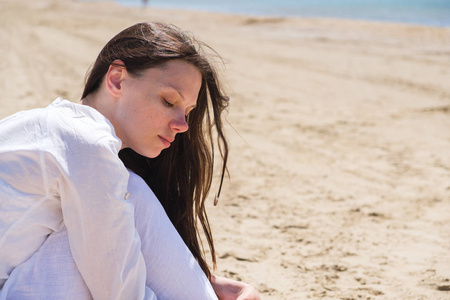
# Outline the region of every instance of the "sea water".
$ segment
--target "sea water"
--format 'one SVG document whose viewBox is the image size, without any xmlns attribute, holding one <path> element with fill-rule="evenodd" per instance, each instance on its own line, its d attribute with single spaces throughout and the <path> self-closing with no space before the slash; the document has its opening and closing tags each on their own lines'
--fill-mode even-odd
<svg viewBox="0 0 450 300">
<path fill-rule="evenodd" d="M 278 16 L 321 17 L 356 19 L 379 21 L 409 23 L 441 27 L 450 27 L 450 0 L 147 0 L 148 8 L 155 7 L 210 11 L 254 15 Z M 136 6 L 142 5 L 143 1 L 139 0 L 117 0 L 115 1 L 125 5 Z"/>
</svg>

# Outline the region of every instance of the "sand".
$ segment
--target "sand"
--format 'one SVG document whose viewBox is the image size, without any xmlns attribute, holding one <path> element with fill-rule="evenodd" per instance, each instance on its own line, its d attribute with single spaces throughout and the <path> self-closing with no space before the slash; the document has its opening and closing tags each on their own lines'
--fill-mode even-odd
<svg viewBox="0 0 450 300">
<path fill-rule="evenodd" d="M 450 29 L 329 19 L 262 18 L 147 8 L 127 8 L 111 3 L 88 3 L 65 0 L 0 0 L 0 108 L 0 118 L 22 109 L 46 106 L 58 95 L 77 102 L 80 96 L 86 71 L 103 45 L 118 31 L 139 21 L 160 21 L 172 23 L 191 31 L 221 54 L 223 61 L 220 66 L 231 100 L 227 128 L 232 150 L 229 166 L 231 177 L 225 184 L 218 207 L 208 206 L 219 258 L 217 273 L 249 282 L 259 290 L 264 299 L 450 299 Z"/>
</svg>

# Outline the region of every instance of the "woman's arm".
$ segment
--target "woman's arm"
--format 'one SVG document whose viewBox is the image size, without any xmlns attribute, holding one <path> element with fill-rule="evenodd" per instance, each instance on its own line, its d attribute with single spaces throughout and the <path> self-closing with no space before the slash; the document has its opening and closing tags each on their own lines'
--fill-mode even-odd
<svg viewBox="0 0 450 300">
<path fill-rule="evenodd" d="M 127 199 L 128 172 L 118 157 L 121 141 L 115 136 L 113 127 L 100 113 L 89 107 L 64 101 L 56 101 L 46 109 L 46 115 L 40 129 L 44 133 L 40 149 L 46 149 L 41 156 L 42 172 L 48 197 L 57 195 L 60 200 L 64 223 L 66 227 L 71 252 L 79 270 L 94 299 L 145 299 L 145 263 L 141 252 L 139 236 L 135 228 L 133 206 Z"/>
<path fill-rule="evenodd" d="M 217 300 L 217 296 L 206 276 L 170 221 L 160 203 L 145 182 L 135 174 L 131 172 L 128 188 L 130 195 L 128 200 L 134 207 L 137 230 L 142 237 L 142 251 L 144 255 L 146 270 L 146 282 L 145 299 L 172 300 L 184 300 L 188 299 L 203 300 Z M 0 300 L 9 299 L 21 299 L 25 300 L 44 299 L 72 299 L 81 300 L 104 299 L 91 295 L 92 289 L 86 285 L 84 277 L 79 271 L 72 255 L 67 229 L 63 227 L 61 231 L 52 233 L 37 252 L 28 260 L 16 267 L 0 292 Z M 115 266 L 111 265 L 105 272 L 107 273 Z M 134 300 L 139 298 L 120 298 Z"/>
<path fill-rule="evenodd" d="M 130 172 L 129 184 L 130 200 L 135 205 L 135 224 L 142 241 L 141 248 L 145 260 L 147 277 L 146 283 L 155 293 L 159 299 L 178 300 L 190 299 L 203 300 L 218 300 L 209 281 L 192 254 L 171 222 L 158 199 L 142 178 L 135 174 Z"/>
<path fill-rule="evenodd" d="M 142 251 L 144 256 L 147 274 L 145 299 L 153 299 L 153 291 L 159 300 L 182 300 L 186 299 L 207 300 L 217 299 L 216 293 L 221 300 L 260 300 L 257 291 L 250 285 L 240 282 L 213 275 L 211 284 L 166 215 L 162 206 L 143 180 L 135 174 L 131 172 L 128 189 L 130 193 L 129 201 L 135 206 L 135 220 L 138 232 L 142 239 Z M 39 250 L 27 261 L 14 270 L 0 293 L 0 299 L 16 298 L 21 299 L 70 299 L 85 300 L 92 299 L 91 294 L 73 259 L 68 240 L 67 231 L 64 227 L 61 231 L 52 233 Z"/>
</svg>

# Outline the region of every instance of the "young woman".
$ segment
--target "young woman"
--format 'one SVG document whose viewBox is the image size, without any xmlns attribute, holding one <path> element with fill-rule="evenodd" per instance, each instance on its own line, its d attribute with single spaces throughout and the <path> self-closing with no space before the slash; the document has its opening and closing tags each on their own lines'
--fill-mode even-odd
<svg viewBox="0 0 450 300">
<path fill-rule="evenodd" d="M 0 286 L 14 286 L 11 276 L 36 257 L 46 243 L 52 242 L 48 235 L 66 234 L 72 256 L 84 284 L 94 299 L 151 299 L 155 294 L 146 284 L 146 277 L 158 275 L 147 273 L 139 236 L 134 224 L 134 209 L 127 186 L 129 174 L 117 155 L 120 149 L 130 148 L 137 153 L 127 157 L 148 183 L 152 184 L 168 215 L 184 241 L 219 294 L 224 290 L 237 291 L 235 295 L 255 292 L 251 287 L 211 275 L 202 253 L 196 224 L 198 220 L 206 235 L 215 264 L 213 243 L 203 203 L 211 185 L 213 166 L 213 126 L 223 159 L 222 178 L 225 168 L 228 149 L 222 129 L 221 114 L 227 105 L 227 99 L 221 92 L 215 71 L 202 51 L 201 44 L 175 27 L 156 23 L 141 23 L 130 27 L 118 34 L 102 49 L 88 77 L 81 105 L 58 99 L 47 108 L 18 113 L 0 122 L 0 271 Z"/>
</svg>

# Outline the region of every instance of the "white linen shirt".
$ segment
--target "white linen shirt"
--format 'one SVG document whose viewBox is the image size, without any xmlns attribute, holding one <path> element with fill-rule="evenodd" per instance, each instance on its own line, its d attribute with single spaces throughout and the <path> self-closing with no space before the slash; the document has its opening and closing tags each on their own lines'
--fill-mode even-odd
<svg viewBox="0 0 450 300">
<path fill-rule="evenodd" d="M 76 264 L 94 299 L 146 299 L 155 297 L 145 285 L 146 274 L 144 261 L 140 248 L 140 240 L 134 225 L 133 205 L 127 201 L 128 171 L 117 156 L 122 144 L 115 134 L 113 126 L 106 118 L 93 108 L 57 98 L 49 107 L 20 112 L 0 121 L 0 290 L 14 268 L 28 259 L 37 251 L 51 232 L 58 231 L 65 225 L 67 228 L 70 246 Z"/>
</svg>

